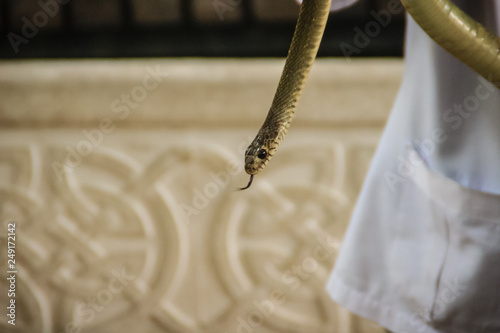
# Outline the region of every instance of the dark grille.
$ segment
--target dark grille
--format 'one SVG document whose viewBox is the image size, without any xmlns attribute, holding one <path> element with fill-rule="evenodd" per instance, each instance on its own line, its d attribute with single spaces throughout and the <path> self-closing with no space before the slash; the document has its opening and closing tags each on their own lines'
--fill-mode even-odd
<svg viewBox="0 0 500 333">
<path fill-rule="evenodd" d="M 163 57 L 186 56 L 215 57 L 266 57 L 285 56 L 292 36 L 299 6 L 292 0 L 38 0 L 1 0 L 0 12 L 1 42 L 1 58 L 83 58 L 106 57 Z M 387 10 L 395 0 L 361 1 L 357 4 L 345 10 L 331 15 L 318 56 L 344 56 L 347 50 L 340 45 L 353 47 L 351 56 L 401 56 L 404 25 L 404 16 L 402 12 L 390 16 L 390 22 L 384 28 L 375 18 L 374 13 Z M 367 26 L 376 29 L 369 31 L 373 36 L 356 45 L 355 37 L 358 33 L 354 28 L 358 28 L 365 33 Z M 377 23 L 380 28 L 378 34 L 376 28 Z"/>
</svg>

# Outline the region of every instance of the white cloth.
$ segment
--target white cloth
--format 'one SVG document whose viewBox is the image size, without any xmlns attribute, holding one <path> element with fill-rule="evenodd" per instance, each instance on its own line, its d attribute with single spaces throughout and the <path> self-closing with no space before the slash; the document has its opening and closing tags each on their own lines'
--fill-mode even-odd
<svg viewBox="0 0 500 333">
<path fill-rule="evenodd" d="M 367 176 L 327 288 L 333 299 L 353 312 L 376 321 L 396 333 L 451 333 L 500 332 L 500 91 L 487 82 L 436 44 L 409 17 L 407 25 L 404 78 L 390 117 Z M 498 34 L 500 33 L 500 0 L 479 0 L 475 1 L 455 1 L 460 7 Z"/>
<path fill-rule="evenodd" d="M 334 11 L 339 10 L 352 5 L 359 0 L 332 0 L 331 7 L 331 11 Z"/>
<path fill-rule="evenodd" d="M 359 0 L 332 0 L 331 5 L 331 11 L 335 11 L 340 10 L 352 5 L 358 1 Z M 302 0 L 297 0 L 298 3 L 302 3 Z"/>
</svg>

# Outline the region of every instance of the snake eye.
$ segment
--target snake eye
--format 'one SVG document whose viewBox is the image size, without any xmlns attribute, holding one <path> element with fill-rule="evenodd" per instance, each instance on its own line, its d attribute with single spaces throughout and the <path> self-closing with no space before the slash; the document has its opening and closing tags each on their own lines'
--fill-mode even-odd
<svg viewBox="0 0 500 333">
<path fill-rule="evenodd" d="M 265 159 L 267 155 L 267 151 L 264 149 L 260 149 L 258 152 L 257 157 L 260 159 Z"/>
</svg>

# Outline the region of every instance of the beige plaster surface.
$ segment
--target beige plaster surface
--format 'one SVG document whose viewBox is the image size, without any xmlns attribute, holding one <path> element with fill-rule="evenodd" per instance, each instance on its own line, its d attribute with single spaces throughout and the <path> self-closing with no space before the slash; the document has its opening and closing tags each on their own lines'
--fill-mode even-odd
<svg viewBox="0 0 500 333">
<path fill-rule="evenodd" d="M 358 60 L 348 63 L 343 59 L 319 59 L 315 64 L 288 137 L 266 170 L 257 176 L 251 189 L 240 193 L 233 190 L 249 181 L 242 169 L 244 149 L 256 133 L 269 108 L 284 60 L 153 59 L 149 60 L 29 61 L 0 63 L 0 272 L 0 304 L 7 305 L 7 223 L 16 222 L 16 326 L 9 325 L 5 314 L 0 315 L 0 332 L 126 332 L 326 332 L 381 333 L 381 327 L 354 315 L 332 302 L 325 291 L 325 284 L 336 257 L 356 199 L 399 86 L 402 73 L 402 61 L 382 59 Z"/>
</svg>

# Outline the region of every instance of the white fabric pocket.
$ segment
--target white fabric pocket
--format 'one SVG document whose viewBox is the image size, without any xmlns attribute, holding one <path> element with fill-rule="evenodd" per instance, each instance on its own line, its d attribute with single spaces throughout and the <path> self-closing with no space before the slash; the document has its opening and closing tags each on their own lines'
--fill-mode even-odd
<svg viewBox="0 0 500 333">
<path fill-rule="evenodd" d="M 391 254 L 390 278 L 398 299 L 406 312 L 412 314 L 409 319 L 410 331 L 425 332 L 427 325 L 440 332 L 500 332 L 500 196 L 463 187 L 458 183 L 428 169 L 425 163 L 415 150 L 409 149 L 407 157 L 413 167 L 403 193 L 399 199 L 398 224 Z"/>
</svg>

